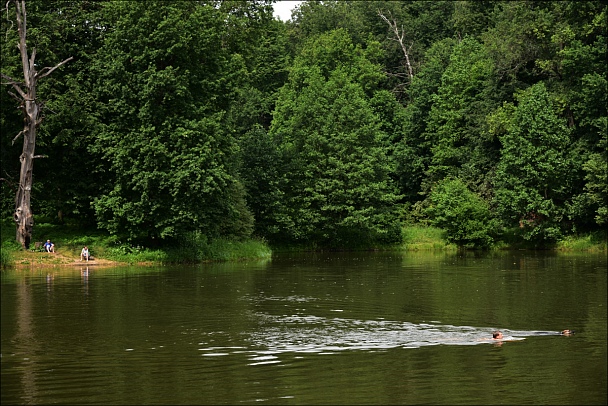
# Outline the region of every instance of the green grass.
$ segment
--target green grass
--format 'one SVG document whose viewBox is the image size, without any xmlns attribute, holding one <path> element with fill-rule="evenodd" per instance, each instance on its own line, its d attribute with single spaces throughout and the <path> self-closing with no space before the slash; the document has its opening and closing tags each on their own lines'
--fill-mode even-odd
<svg viewBox="0 0 608 406">
<path fill-rule="evenodd" d="M 272 251 L 264 241 L 256 239 L 252 239 L 241 241 L 222 239 L 209 240 L 199 233 L 190 233 L 172 244 L 154 248 L 133 245 L 120 241 L 116 238 L 98 230 L 88 230 L 74 226 L 46 224 L 35 224 L 30 250 L 35 246 L 34 242 L 41 242 L 49 239 L 54 243 L 58 252 L 77 258 L 83 246 L 88 246 L 92 257 L 125 263 L 195 263 L 209 261 L 233 261 L 249 259 L 261 259 L 270 258 Z M 21 248 L 14 238 L 14 224 L 2 224 L 2 253 L 1 260 L 2 267 L 10 266 L 16 262 Z"/>
<path fill-rule="evenodd" d="M 221 238 L 210 240 L 205 236 L 197 232 L 191 232 L 180 238 L 177 245 L 164 251 L 166 255 L 165 262 L 188 262 L 223 261 L 236 261 L 248 259 L 265 259 L 270 258 L 272 252 L 270 248 L 264 241 L 256 239 L 248 239 L 244 241 Z"/>
<path fill-rule="evenodd" d="M 556 250 L 563 251 L 605 252 L 608 250 L 607 237 L 606 231 L 583 235 L 568 236 L 557 243 Z"/>
<path fill-rule="evenodd" d="M 8 249 L 0 249 L 0 269 L 3 269 L 8 267 L 12 265 L 14 261 L 12 255 Z"/>
<path fill-rule="evenodd" d="M 454 244 L 450 244 L 445 241 L 443 230 L 434 227 L 421 225 L 409 225 L 403 228 L 404 242 L 403 246 L 405 250 L 455 250 L 458 248 Z M 583 235 L 567 236 L 557 243 L 552 249 L 559 251 L 588 252 L 607 252 L 607 231 L 602 231 Z M 503 236 L 504 241 L 497 241 L 491 249 L 497 250 L 522 249 L 538 249 L 533 244 L 525 241 L 521 241 L 508 234 Z"/>
<path fill-rule="evenodd" d="M 209 240 L 199 232 L 188 233 L 173 244 L 154 248 L 133 245 L 120 241 L 116 238 L 98 230 L 90 230 L 68 225 L 57 225 L 42 223 L 35 226 L 31 246 L 35 242 L 50 239 L 56 244 L 57 250 L 77 259 L 83 246 L 87 245 L 94 257 L 124 263 L 197 263 L 211 261 L 234 261 L 254 259 L 269 259 L 273 252 L 266 242 L 256 239 L 241 241 L 226 239 Z M 449 251 L 458 249 L 455 245 L 446 242 L 443 229 L 419 224 L 414 224 L 403 227 L 403 242 L 400 246 L 372 247 L 367 249 L 416 251 L 420 250 L 433 251 Z M 558 243 L 555 249 L 560 251 L 607 252 L 607 233 L 603 231 L 584 235 L 566 237 Z M 14 239 L 15 229 L 11 223 L 3 223 L 1 233 L 0 267 L 4 268 L 28 260 L 23 258 L 21 248 Z M 297 247 L 274 247 L 282 251 L 298 251 L 315 250 L 315 247 L 301 246 Z M 520 247 L 507 240 L 496 244 L 493 249 L 511 249 Z M 33 261 L 44 260 L 41 256 Z"/>
<path fill-rule="evenodd" d="M 14 238 L 15 235 L 14 228 L 11 230 L 2 227 L 0 234 L 0 269 L 4 269 L 14 265 L 16 260 L 14 253 L 19 251 L 21 248 Z M 10 230 L 13 233 L 9 233 Z"/>
<path fill-rule="evenodd" d="M 429 250 L 433 251 L 450 250 L 455 250 L 458 248 L 453 244 L 447 243 L 444 235 L 444 231 L 436 227 L 420 225 L 408 225 L 403 228 L 403 248 L 406 250 Z"/>
</svg>

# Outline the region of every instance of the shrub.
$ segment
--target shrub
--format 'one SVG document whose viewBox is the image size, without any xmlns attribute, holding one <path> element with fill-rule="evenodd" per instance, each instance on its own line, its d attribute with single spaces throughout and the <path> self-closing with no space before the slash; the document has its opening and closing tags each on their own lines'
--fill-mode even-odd
<svg viewBox="0 0 608 406">
<path fill-rule="evenodd" d="M 1 249 L 0 252 L 0 269 L 3 269 L 8 267 L 12 265 L 13 261 L 12 262 L 12 257 L 7 249 Z"/>
<path fill-rule="evenodd" d="M 470 191 L 460 179 L 445 179 L 434 187 L 429 197 L 429 207 L 424 211 L 431 219 L 433 225 L 446 230 L 446 238 L 448 242 L 454 243 L 460 247 L 469 248 L 488 248 L 493 242 L 498 223 L 492 216 L 488 204 L 481 197 Z"/>
</svg>

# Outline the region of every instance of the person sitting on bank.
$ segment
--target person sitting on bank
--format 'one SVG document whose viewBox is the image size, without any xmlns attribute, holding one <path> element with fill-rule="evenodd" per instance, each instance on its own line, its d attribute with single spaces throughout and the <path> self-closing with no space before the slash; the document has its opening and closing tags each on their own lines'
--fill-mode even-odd
<svg viewBox="0 0 608 406">
<path fill-rule="evenodd" d="M 55 244 L 53 243 L 49 240 L 47 240 L 43 246 L 46 251 L 49 252 L 55 252 Z"/>
<path fill-rule="evenodd" d="M 83 257 L 88 263 L 90 256 L 90 254 L 87 246 L 84 246 L 81 252 L 80 259 L 80 261 L 83 261 Z"/>
</svg>

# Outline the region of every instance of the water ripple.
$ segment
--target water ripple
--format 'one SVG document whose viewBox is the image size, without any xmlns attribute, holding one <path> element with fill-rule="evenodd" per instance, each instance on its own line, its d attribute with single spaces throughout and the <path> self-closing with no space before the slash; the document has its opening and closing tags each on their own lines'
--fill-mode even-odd
<svg viewBox="0 0 608 406">
<path fill-rule="evenodd" d="M 386 350 L 392 348 L 416 348 L 433 345 L 473 345 L 499 342 L 491 339 L 491 334 L 496 328 L 481 328 L 429 323 L 413 323 L 382 320 L 362 320 L 338 318 L 330 318 L 308 315 L 292 315 L 274 316 L 266 314 L 257 314 L 262 322 L 262 328 L 250 334 L 249 339 L 253 346 L 265 348 L 274 353 L 294 352 L 313 353 L 332 353 L 349 350 Z M 527 336 L 553 334 L 549 332 L 503 330 L 504 338 L 501 342 L 522 340 Z"/>
</svg>

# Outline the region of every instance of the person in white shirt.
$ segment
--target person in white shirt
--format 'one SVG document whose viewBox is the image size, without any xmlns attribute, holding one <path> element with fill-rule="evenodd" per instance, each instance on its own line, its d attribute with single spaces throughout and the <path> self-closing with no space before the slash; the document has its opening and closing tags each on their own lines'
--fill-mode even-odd
<svg viewBox="0 0 608 406">
<path fill-rule="evenodd" d="M 90 254 L 87 246 L 84 246 L 81 252 L 80 259 L 80 261 L 83 261 L 83 257 L 88 263 L 90 256 Z"/>
</svg>

